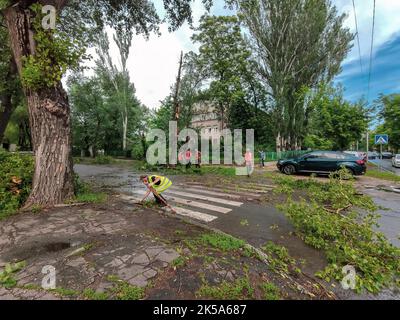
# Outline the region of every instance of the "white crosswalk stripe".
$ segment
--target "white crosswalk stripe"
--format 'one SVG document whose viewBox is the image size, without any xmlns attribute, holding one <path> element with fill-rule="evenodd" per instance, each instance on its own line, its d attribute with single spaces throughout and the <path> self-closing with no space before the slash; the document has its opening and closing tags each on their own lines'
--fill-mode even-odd
<svg viewBox="0 0 400 320">
<path fill-rule="evenodd" d="M 178 214 L 192 218 L 198 220 L 206 222 L 211 222 L 217 219 L 218 217 L 204 213 L 195 211 L 180 207 L 173 207 L 173 208 L 177 213 Z M 132 201 L 139 202 L 143 199 L 139 197 L 130 196 L 126 195 L 119 195 L 119 198 L 126 201 Z M 168 208 L 162 208 L 165 210 L 170 211 L 170 209 Z"/>
<path fill-rule="evenodd" d="M 238 201 L 243 198 L 250 198 L 254 199 L 259 197 L 264 193 L 269 192 L 271 186 L 260 185 L 256 184 L 252 186 L 244 184 L 239 188 L 233 187 L 225 187 L 221 188 L 209 187 L 202 183 L 188 183 L 176 185 L 166 191 L 165 194 L 169 204 L 173 204 L 173 208 L 179 215 L 204 222 L 209 223 L 217 219 L 220 214 L 228 214 L 235 208 L 242 206 L 244 202 Z M 141 196 L 146 193 L 146 189 L 133 189 L 131 195 L 119 195 L 122 200 L 138 202 L 142 200 Z M 163 210 L 169 211 L 169 208 L 163 208 Z"/>
<path fill-rule="evenodd" d="M 224 188 L 219 189 L 217 188 L 208 187 L 203 185 L 193 185 L 194 189 L 197 190 L 203 190 L 209 192 L 215 192 L 213 191 L 219 192 L 222 196 L 226 197 L 227 195 L 238 196 L 240 197 L 238 198 L 245 197 L 250 197 L 254 198 L 262 196 L 260 195 L 262 194 L 255 193 L 251 193 L 242 191 L 232 190 Z M 225 191 L 223 192 L 220 191 Z"/>
<path fill-rule="evenodd" d="M 185 208 L 178 207 L 174 207 L 174 210 L 179 214 L 183 216 L 185 216 L 198 220 L 207 222 L 211 222 L 217 219 L 218 217 L 211 215 L 195 211 L 190 210 Z"/>
<path fill-rule="evenodd" d="M 181 204 L 187 205 L 193 207 L 201 208 L 207 210 L 213 211 L 221 213 L 228 213 L 232 211 L 232 209 L 219 206 L 217 206 L 205 203 L 194 201 L 182 198 L 176 197 L 168 197 L 168 200 L 174 202 Z M 134 191 L 135 195 L 136 194 L 144 195 L 147 192 L 143 191 Z"/>
<path fill-rule="evenodd" d="M 193 198 L 206 201 L 218 203 L 227 205 L 232 206 L 240 207 L 243 203 L 241 202 L 234 201 L 218 198 L 206 196 L 193 193 L 182 192 L 173 190 L 168 190 L 167 189 L 166 194 L 170 194 L 175 195 L 186 197 Z"/>
<path fill-rule="evenodd" d="M 213 189 L 215 190 L 209 189 L 191 188 L 185 188 L 186 191 L 190 191 L 196 193 L 207 194 L 216 196 L 220 196 L 231 199 L 238 199 L 242 198 L 242 196 L 237 194 L 225 193 L 216 191 L 214 191 L 219 189 Z M 175 189 L 176 188 L 172 189 L 175 190 Z"/>
<path fill-rule="evenodd" d="M 270 192 L 273 188 L 267 188 L 259 189 L 261 188 L 255 189 L 249 188 L 244 185 L 243 187 L 227 186 L 225 186 L 221 189 L 225 190 L 230 191 L 241 193 L 242 193 L 242 191 L 246 192 L 248 196 L 254 196 L 254 194 L 259 194 L 266 193 Z M 189 183 L 192 185 L 196 187 L 196 188 L 200 186 L 207 187 L 203 184 L 195 183 Z"/>
</svg>

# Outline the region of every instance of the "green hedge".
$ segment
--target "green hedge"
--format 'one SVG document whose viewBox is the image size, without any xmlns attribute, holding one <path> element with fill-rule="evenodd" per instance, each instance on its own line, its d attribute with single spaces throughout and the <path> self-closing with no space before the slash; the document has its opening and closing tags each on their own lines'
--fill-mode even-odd
<svg viewBox="0 0 400 320">
<path fill-rule="evenodd" d="M 22 155 L 15 153 L 11 153 L 0 151 L 0 219 L 4 218 L 13 214 L 21 207 L 26 200 L 31 190 L 32 180 L 34 169 L 34 161 L 32 156 L 28 155 Z"/>
</svg>

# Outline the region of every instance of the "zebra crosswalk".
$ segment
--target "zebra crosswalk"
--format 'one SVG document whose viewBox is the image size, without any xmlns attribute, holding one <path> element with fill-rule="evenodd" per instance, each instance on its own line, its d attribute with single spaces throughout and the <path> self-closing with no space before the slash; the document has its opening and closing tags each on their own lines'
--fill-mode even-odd
<svg viewBox="0 0 400 320">
<path fill-rule="evenodd" d="M 217 219 L 223 215 L 228 214 L 233 210 L 242 206 L 247 199 L 255 199 L 259 197 L 263 194 L 271 191 L 274 186 L 256 185 L 251 184 L 241 186 L 241 188 L 227 188 L 221 189 L 207 186 L 201 183 L 188 183 L 173 186 L 163 194 L 170 204 L 179 215 L 203 222 L 209 223 Z M 134 189 L 131 195 L 120 195 L 120 199 L 131 202 L 139 202 L 147 191 L 143 189 Z M 168 208 L 162 208 L 168 211 Z"/>
</svg>

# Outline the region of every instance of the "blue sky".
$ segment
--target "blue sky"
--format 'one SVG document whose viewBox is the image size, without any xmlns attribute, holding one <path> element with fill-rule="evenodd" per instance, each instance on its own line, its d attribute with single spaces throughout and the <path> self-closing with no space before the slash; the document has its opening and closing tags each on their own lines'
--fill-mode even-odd
<svg viewBox="0 0 400 320">
<path fill-rule="evenodd" d="M 190 38 L 193 32 L 186 23 L 182 28 L 173 33 L 169 33 L 166 25 L 162 25 L 160 29 L 163 34 L 159 37 L 152 35 L 148 41 L 141 36 L 134 37 L 128 64 L 131 77 L 136 87 L 137 95 L 144 104 L 151 108 L 158 108 L 161 100 L 169 94 L 171 86 L 176 78 L 180 51 L 187 52 L 191 50 L 197 50 L 196 46 L 192 44 Z M 395 92 L 400 92 L 400 0 L 376 0 L 376 19 L 375 42 L 373 53 L 373 65 L 371 81 L 370 101 L 375 100 L 380 93 L 389 94 Z M 336 77 L 335 82 L 344 85 L 346 98 L 355 102 L 367 94 L 370 48 L 372 24 L 373 0 L 355 0 L 358 23 L 363 70 L 361 73 L 357 42 L 342 65 L 343 70 L 341 74 Z M 344 24 L 355 34 L 355 21 L 352 0 L 332 0 L 333 4 L 337 6 L 339 12 L 349 14 Z M 195 24 L 205 12 L 204 8 L 200 0 L 196 0 L 192 6 Z M 212 15 L 233 14 L 224 8 L 224 0 L 215 0 L 215 4 L 212 10 Z M 153 0 L 161 14 L 163 10 L 161 0 Z M 111 47 L 113 57 L 118 56 L 115 45 Z"/>
<path fill-rule="evenodd" d="M 378 48 L 373 56 L 372 64 L 370 92 L 368 101 L 372 102 L 381 94 L 400 93 L 400 32 L 390 40 Z M 343 71 L 335 80 L 338 83 L 342 83 L 345 89 L 345 94 L 346 98 L 352 101 L 358 100 L 364 96 L 367 100 L 368 90 L 369 68 L 370 60 L 367 56 L 362 58 L 362 68 L 358 60 L 354 60 L 342 65 Z"/>
</svg>

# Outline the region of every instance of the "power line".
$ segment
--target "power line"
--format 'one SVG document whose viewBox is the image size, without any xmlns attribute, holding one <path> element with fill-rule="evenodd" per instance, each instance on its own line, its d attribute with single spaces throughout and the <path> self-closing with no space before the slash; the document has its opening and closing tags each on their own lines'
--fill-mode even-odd
<svg viewBox="0 0 400 320">
<path fill-rule="evenodd" d="M 371 41 L 370 60 L 369 70 L 368 85 L 368 90 L 367 99 L 369 102 L 370 88 L 371 82 L 372 68 L 372 64 L 373 56 L 372 58 L 373 53 L 374 39 L 375 23 L 376 5 L 376 0 L 374 0 L 373 12 L 373 16 L 372 33 Z"/>
<path fill-rule="evenodd" d="M 358 24 L 357 15 L 356 11 L 355 0 L 352 0 L 353 6 L 354 16 L 355 18 L 356 34 L 358 45 L 359 60 L 360 62 L 361 74 L 363 74 L 363 70 L 361 54 L 360 40 L 359 35 Z"/>
</svg>

